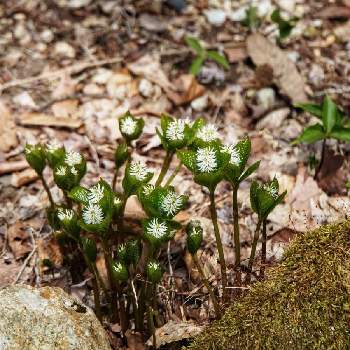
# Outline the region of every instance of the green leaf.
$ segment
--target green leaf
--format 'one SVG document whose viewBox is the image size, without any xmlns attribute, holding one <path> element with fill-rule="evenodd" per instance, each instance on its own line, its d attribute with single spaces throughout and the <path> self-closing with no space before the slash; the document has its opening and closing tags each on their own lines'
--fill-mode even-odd
<svg viewBox="0 0 350 350">
<path fill-rule="evenodd" d="M 162 271 L 160 264 L 156 261 L 152 260 L 147 263 L 146 270 L 147 279 L 151 282 L 154 283 L 159 283 L 161 279 L 163 274 Z"/>
<path fill-rule="evenodd" d="M 317 104 L 311 103 L 297 103 L 294 105 L 296 108 L 300 108 L 306 112 L 307 112 L 319 118 L 322 118 L 322 106 Z"/>
<path fill-rule="evenodd" d="M 87 258 L 90 262 L 95 262 L 97 257 L 97 249 L 95 241 L 87 237 L 83 237 L 81 238 L 82 248 L 84 253 Z"/>
<path fill-rule="evenodd" d="M 330 97 L 328 95 L 324 98 L 322 106 L 322 119 L 325 130 L 328 135 L 331 132 L 333 128 L 336 123 L 337 115 L 337 108 L 336 104 L 332 101 Z"/>
<path fill-rule="evenodd" d="M 347 128 L 339 126 L 335 126 L 331 132 L 329 136 L 338 140 L 343 141 L 350 142 L 350 128 Z"/>
<path fill-rule="evenodd" d="M 239 182 L 241 182 L 245 180 L 247 178 L 258 169 L 260 165 L 260 161 L 257 161 L 246 169 L 240 177 L 239 180 Z"/>
<path fill-rule="evenodd" d="M 216 51 L 208 51 L 207 53 L 207 57 L 212 60 L 214 61 L 223 67 L 227 70 L 231 69 L 230 68 L 229 62 L 227 60 L 225 56 Z"/>
<path fill-rule="evenodd" d="M 190 254 L 195 254 L 198 250 L 200 247 L 203 240 L 203 229 L 199 221 L 192 221 L 187 225 L 186 229 L 187 235 L 187 247 Z"/>
<path fill-rule="evenodd" d="M 189 70 L 190 73 L 196 76 L 197 75 L 198 75 L 203 65 L 204 59 L 205 58 L 201 56 L 197 56 L 192 62 L 192 63 Z"/>
<path fill-rule="evenodd" d="M 304 143 L 309 144 L 314 143 L 325 138 L 326 136 L 322 126 L 320 124 L 316 124 L 311 126 L 304 129 L 301 135 L 297 139 L 293 141 L 293 144 Z"/>
<path fill-rule="evenodd" d="M 87 205 L 89 201 L 88 197 L 89 193 L 89 190 L 81 186 L 76 186 L 71 189 L 72 190 L 68 193 L 68 197 L 72 199 L 73 201 L 77 203 L 81 203 L 85 205 Z"/>
<path fill-rule="evenodd" d="M 45 167 L 46 163 L 46 159 L 44 150 L 42 146 L 43 145 L 38 144 L 34 145 L 28 144 L 26 144 L 25 149 L 25 157 L 29 165 L 34 169 L 37 174 L 41 176 Z"/>
<path fill-rule="evenodd" d="M 114 156 L 116 168 L 119 168 L 125 163 L 129 156 L 128 147 L 126 142 L 122 142 L 124 143 L 120 143 L 117 147 Z"/>
<path fill-rule="evenodd" d="M 246 11 L 246 16 L 244 20 L 243 19 L 242 24 L 250 28 L 251 29 L 257 28 L 260 25 L 261 21 L 259 17 L 258 16 L 258 11 L 257 7 L 253 6 L 250 6 Z"/>
<path fill-rule="evenodd" d="M 194 37 L 188 36 L 186 36 L 185 39 L 186 44 L 195 51 L 198 55 L 202 55 L 203 54 L 205 50 L 204 49 L 201 45 L 198 39 Z"/>
<path fill-rule="evenodd" d="M 289 36 L 294 26 L 296 19 L 296 18 L 291 19 L 293 20 L 288 21 L 284 19 L 281 15 L 279 9 L 275 9 L 271 15 L 271 20 L 276 23 L 278 24 L 279 29 L 279 33 L 280 39 L 283 39 Z"/>
<path fill-rule="evenodd" d="M 129 276 L 127 267 L 123 263 L 119 262 L 112 262 L 111 264 L 111 268 L 112 276 L 114 280 L 123 282 L 127 281 L 127 280 Z"/>
</svg>

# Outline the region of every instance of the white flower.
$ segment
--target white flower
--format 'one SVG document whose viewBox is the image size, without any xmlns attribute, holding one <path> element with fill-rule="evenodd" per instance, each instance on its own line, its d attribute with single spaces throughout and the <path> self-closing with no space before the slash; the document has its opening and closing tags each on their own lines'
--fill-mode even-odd
<svg viewBox="0 0 350 350">
<path fill-rule="evenodd" d="M 169 192 L 163 199 L 161 203 L 161 210 L 167 214 L 168 215 L 174 215 L 181 209 L 182 205 L 182 200 L 180 195 L 178 195 L 174 192 Z"/>
<path fill-rule="evenodd" d="M 208 124 L 204 126 L 197 131 L 196 136 L 200 139 L 205 142 L 210 142 L 220 137 L 219 136 L 216 126 L 212 124 Z"/>
<path fill-rule="evenodd" d="M 191 236 L 201 236 L 202 234 L 202 230 L 198 227 L 194 227 L 191 231 Z"/>
<path fill-rule="evenodd" d="M 196 154 L 196 158 L 197 166 L 201 173 L 202 172 L 210 172 L 216 170 L 217 166 L 217 160 L 216 155 L 214 149 L 210 147 L 205 147 L 207 148 L 201 148 L 197 150 Z"/>
<path fill-rule="evenodd" d="M 271 183 L 272 184 L 266 185 L 268 184 L 263 185 L 263 189 L 266 191 L 275 199 L 278 197 L 278 191 L 276 187 Z"/>
<path fill-rule="evenodd" d="M 184 137 L 185 121 L 183 120 L 175 120 L 171 122 L 170 122 L 167 128 L 165 136 L 166 138 L 167 139 L 171 141 L 182 140 Z"/>
<path fill-rule="evenodd" d="M 73 166 L 81 163 L 82 159 L 82 157 L 78 152 L 72 151 L 70 151 L 66 153 L 65 159 L 65 163 L 69 165 L 69 166 Z"/>
<path fill-rule="evenodd" d="M 60 208 L 57 213 L 58 218 L 62 221 L 65 220 L 72 220 L 74 216 L 74 211 L 71 209 L 64 209 Z"/>
<path fill-rule="evenodd" d="M 55 172 L 57 174 L 55 175 L 61 176 L 65 176 L 67 171 L 67 168 L 65 166 L 61 166 L 57 168 Z"/>
<path fill-rule="evenodd" d="M 88 197 L 85 191 L 77 191 L 75 195 L 76 195 L 77 199 L 82 202 L 86 202 L 88 201 Z"/>
<path fill-rule="evenodd" d="M 116 262 L 118 263 L 114 264 L 114 269 L 115 267 L 116 272 L 121 272 L 123 270 L 123 266 L 121 262 Z"/>
<path fill-rule="evenodd" d="M 240 162 L 240 159 L 239 154 L 235 146 L 231 145 L 225 145 L 223 146 L 222 147 L 222 152 L 227 153 L 230 155 L 230 164 L 234 165 L 239 166 Z"/>
<path fill-rule="evenodd" d="M 155 186 L 151 184 L 148 184 L 144 186 L 143 187 L 142 191 L 145 196 L 147 196 L 154 190 Z"/>
<path fill-rule="evenodd" d="M 195 122 L 188 117 L 187 116 L 184 120 L 184 123 L 190 127 L 192 127 L 194 123 Z"/>
<path fill-rule="evenodd" d="M 149 234 L 156 238 L 161 238 L 167 234 L 168 227 L 167 226 L 164 222 L 159 222 L 159 219 L 157 218 L 153 218 L 148 224 L 146 228 L 148 234 Z"/>
<path fill-rule="evenodd" d="M 145 165 L 140 162 L 132 162 L 130 166 L 130 172 L 129 170 L 130 175 L 135 177 L 137 180 L 142 181 L 146 178 L 148 173 L 147 168 Z"/>
<path fill-rule="evenodd" d="M 84 208 L 82 215 L 83 219 L 86 224 L 100 224 L 104 218 L 103 212 L 101 207 L 99 205 L 90 203 L 89 205 Z"/>
<path fill-rule="evenodd" d="M 74 175 L 77 175 L 78 174 L 77 170 L 73 165 L 70 170 L 72 171 L 70 172 Z"/>
<path fill-rule="evenodd" d="M 122 120 L 121 121 L 121 131 L 122 133 L 127 135 L 131 135 L 134 133 L 137 126 L 137 121 L 135 120 L 131 117 L 127 117 Z"/>
<path fill-rule="evenodd" d="M 114 204 L 115 206 L 119 206 L 122 202 L 122 200 L 120 198 L 116 197 L 114 199 Z"/>
<path fill-rule="evenodd" d="M 152 261 L 148 263 L 148 267 L 151 269 L 156 270 L 158 270 L 160 266 L 159 263 L 155 262 L 156 261 Z"/>
<path fill-rule="evenodd" d="M 46 147 L 48 152 L 52 153 L 56 151 L 62 147 L 62 144 L 60 143 L 55 139 L 53 140 L 48 143 L 47 143 Z"/>
<path fill-rule="evenodd" d="M 99 184 L 96 185 L 91 187 L 88 194 L 88 200 L 92 203 L 97 203 L 102 199 L 104 195 L 104 191 L 103 187 Z"/>
</svg>

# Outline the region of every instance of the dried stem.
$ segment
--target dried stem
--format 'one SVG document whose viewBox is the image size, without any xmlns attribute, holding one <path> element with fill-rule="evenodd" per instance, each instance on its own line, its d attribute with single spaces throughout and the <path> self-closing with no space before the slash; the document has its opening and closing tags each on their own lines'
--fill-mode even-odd
<svg viewBox="0 0 350 350">
<path fill-rule="evenodd" d="M 227 283 L 226 266 L 224 254 L 223 247 L 220 235 L 215 204 L 215 199 L 214 190 L 210 190 L 210 207 L 211 217 L 213 224 L 215 237 L 218 251 L 221 270 L 222 285 L 223 291 L 223 300 L 226 301 L 227 299 Z"/>
<path fill-rule="evenodd" d="M 40 175 L 39 176 L 43 184 L 45 190 L 47 194 L 52 208 L 56 207 L 55 206 L 55 205 L 51 192 L 47 183 L 42 174 Z"/>
</svg>

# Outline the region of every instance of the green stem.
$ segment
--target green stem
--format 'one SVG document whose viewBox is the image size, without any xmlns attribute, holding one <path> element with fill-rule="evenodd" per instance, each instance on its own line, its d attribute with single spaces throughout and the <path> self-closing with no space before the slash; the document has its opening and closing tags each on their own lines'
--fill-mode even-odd
<svg viewBox="0 0 350 350">
<path fill-rule="evenodd" d="M 169 186 L 172 182 L 180 170 L 182 166 L 182 162 L 180 161 L 176 168 L 175 168 L 173 172 L 170 176 L 166 182 L 165 187 Z"/>
<path fill-rule="evenodd" d="M 72 201 L 68 196 L 67 192 L 64 190 L 63 191 L 64 197 L 67 204 L 68 208 L 72 208 Z"/>
<path fill-rule="evenodd" d="M 193 255 L 193 260 L 202 278 L 202 280 L 209 293 L 211 299 L 213 303 L 214 308 L 216 315 L 217 318 L 220 319 L 222 315 L 221 312 L 219 304 L 215 295 L 212 288 L 211 287 L 209 282 L 205 275 L 202 265 L 198 258 L 197 253 L 196 253 L 194 254 Z"/>
<path fill-rule="evenodd" d="M 167 151 L 161 170 L 161 171 L 156 181 L 155 186 L 159 186 L 164 178 L 169 168 L 171 162 L 174 155 L 174 152 L 170 151 Z"/>
<path fill-rule="evenodd" d="M 119 167 L 116 167 L 113 178 L 112 183 L 112 190 L 115 191 L 116 184 L 118 175 Z"/>
<path fill-rule="evenodd" d="M 47 194 L 52 208 L 56 207 L 55 206 L 54 200 L 53 200 L 51 192 L 47 183 L 42 174 L 41 173 L 40 178 L 43 184 L 45 190 Z"/>
<path fill-rule="evenodd" d="M 239 228 L 238 201 L 237 197 L 238 191 L 238 186 L 234 184 L 233 191 L 233 201 L 232 199 L 233 206 L 232 204 L 233 210 L 233 222 L 234 228 L 233 233 L 233 237 L 235 253 L 235 262 L 234 266 L 236 274 L 236 282 L 239 287 L 241 284 L 240 258 L 240 235 Z"/>
<path fill-rule="evenodd" d="M 250 283 L 251 278 L 252 268 L 256 252 L 256 249 L 259 237 L 260 229 L 262 222 L 262 221 L 263 220 L 259 219 L 254 235 L 252 245 L 251 252 L 248 264 L 248 273 L 246 279 L 246 283 Z"/>
<path fill-rule="evenodd" d="M 321 157 L 318 165 L 315 171 L 314 178 L 316 180 L 318 179 L 320 172 L 322 168 L 324 162 L 325 156 L 326 147 L 327 139 L 323 139 L 321 153 Z"/>
<path fill-rule="evenodd" d="M 266 228 L 267 220 L 265 219 L 263 220 L 262 235 L 262 247 L 261 260 L 261 264 L 260 269 L 259 278 L 263 279 L 265 274 L 266 258 L 266 249 L 267 235 Z"/>
<path fill-rule="evenodd" d="M 220 235 L 215 204 L 215 199 L 214 190 L 210 190 L 210 207 L 211 217 L 213 224 L 215 237 L 218 251 L 221 270 L 222 285 L 223 293 L 223 300 L 226 301 L 227 299 L 227 283 L 226 266 L 224 254 L 223 247 Z"/>
</svg>

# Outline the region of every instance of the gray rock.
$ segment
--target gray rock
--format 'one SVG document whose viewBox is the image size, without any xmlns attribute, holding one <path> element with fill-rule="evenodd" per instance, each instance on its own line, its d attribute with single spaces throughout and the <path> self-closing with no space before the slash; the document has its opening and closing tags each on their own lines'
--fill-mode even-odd
<svg viewBox="0 0 350 350">
<path fill-rule="evenodd" d="M 274 130 L 282 125 L 283 121 L 287 118 L 290 113 L 290 109 L 288 107 L 284 108 L 281 108 L 276 110 L 269 113 L 263 118 L 258 122 L 256 126 L 257 130 L 261 130 L 265 129 Z"/>
<path fill-rule="evenodd" d="M 111 350 L 106 333 L 91 309 L 88 308 L 59 288 L 53 287 L 34 288 L 26 285 L 14 285 L 0 291 L 0 350 Z"/>
</svg>

